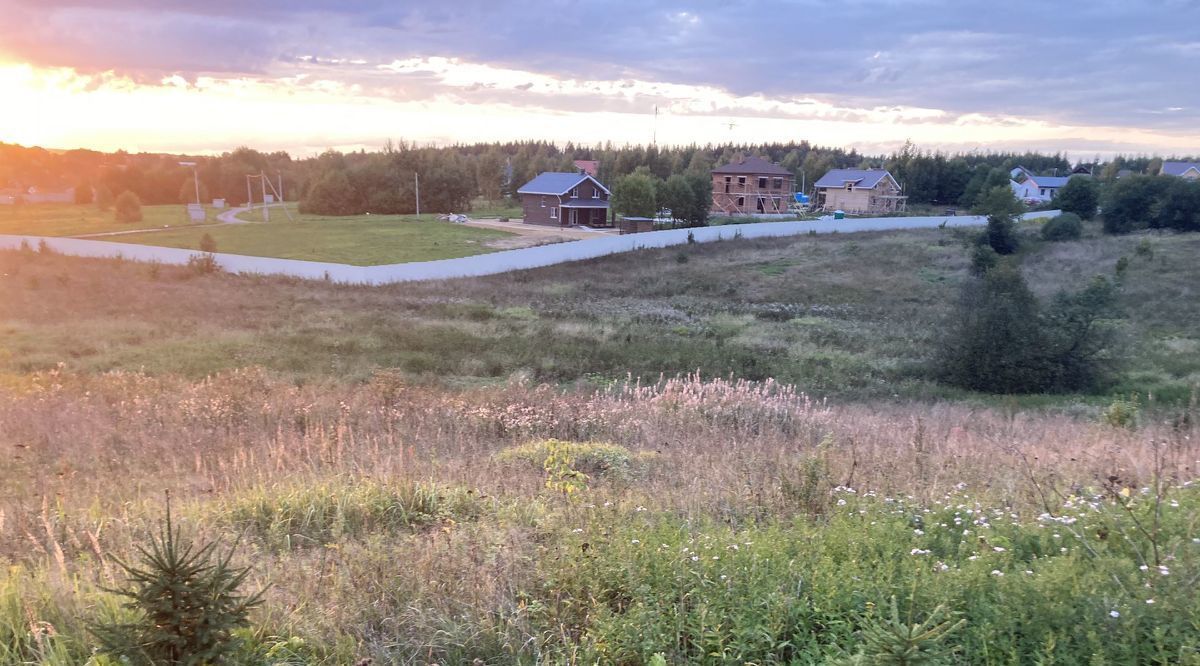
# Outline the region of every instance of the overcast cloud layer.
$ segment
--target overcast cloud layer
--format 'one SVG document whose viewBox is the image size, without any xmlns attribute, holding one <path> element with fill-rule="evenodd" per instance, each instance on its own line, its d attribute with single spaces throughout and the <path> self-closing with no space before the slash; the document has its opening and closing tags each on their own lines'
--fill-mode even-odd
<svg viewBox="0 0 1200 666">
<path fill-rule="evenodd" d="M 387 100 L 453 99 L 474 104 L 526 105 L 557 112 L 644 112 L 647 104 L 662 103 L 679 114 L 870 121 L 864 114 L 892 114 L 892 122 L 955 123 L 978 116 L 1001 124 L 1011 117 L 1072 126 L 1108 126 L 1195 136 L 1200 124 L 1200 0 L 947 2 L 931 0 L 754 1 L 679 3 L 626 0 L 607 2 L 515 2 L 472 0 L 408 3 L 373 0 L 297 0 L 290 2 L 79 0 L 3 0 L 6 19 L 0 23 L 0 55 L 37 66 L 72 68 L 82 73 L 112 72 L 152 86 L 177 75 L 176 82 L 246 77 L 324 87 Z"/>
</svg>

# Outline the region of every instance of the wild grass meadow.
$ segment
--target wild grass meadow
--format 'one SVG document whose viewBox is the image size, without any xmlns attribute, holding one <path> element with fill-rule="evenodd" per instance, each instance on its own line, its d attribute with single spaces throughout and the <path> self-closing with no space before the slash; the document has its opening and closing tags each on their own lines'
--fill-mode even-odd
<svg viewBox="0 0 1200 666">
<path fill-rule="evenodd" d="M 137 619 L 114 591 L 128 585 L 123 569 L 160 528 L 168 499 L 182 534 L 232 550 L 231 566 L 249 568 L 244 590 L 263 594 L 228 661 L 241 664 L 1081 664 L 1200 664 L 1200 564 L 1195 325 L 1193 236 L 1152 236 L 1150 255 L 1135 251 L 1144 238 L 1096 238 L 1032 248 L 1022 266 L 1039 294 L 1130 257 L 1121 288 L 1130 350 L 1118 383 L 1095 395 L 996 398 L 947 389 L 920 369 L 949 295 L 968 270 L 965 250 L 948 231 L 719 244 L 651 252 L 483 280 L 376 288 L 193 273 L 183 269 L 15 252 L 0 254 L 4 320 L 0 328 L 0 446 L 7 457 L 0 498 L 0 663 L 117 664 L 97 651 L 96 626 Z"/>
</svg>

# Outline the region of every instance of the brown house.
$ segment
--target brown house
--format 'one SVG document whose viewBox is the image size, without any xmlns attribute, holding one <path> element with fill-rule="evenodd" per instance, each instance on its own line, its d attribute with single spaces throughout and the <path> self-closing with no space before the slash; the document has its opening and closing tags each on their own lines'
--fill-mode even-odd
<svg viewBox="0 0 1200 666">
<path fill-rule="evenodd" d="M 815 185 L 818 199 L 817 204 L 824 210 L 829 211 L 840 210 L 847 213 L 874 214 L 901 212 L 905 210 L 907 197 L 901 194 L 901 187 L 888 171 L 881 169 L 834 169 L 825 174 Z"/>
<path fill-rule="evenodd" d="M 761 158 L 748 157 L 712 170 L 713 210 L 728 215 L 786 213 L 794 195 L 794 175 L 785 168 Z"/>
<path fill-rule="evenodd" d="M 607 226 L 610 192 L 594 177 L 586 173 L 543 172 L 518 190 L 522 203 L 525 223 L 558 226 L 584 225 L 591 226 Z"/>
</svg>

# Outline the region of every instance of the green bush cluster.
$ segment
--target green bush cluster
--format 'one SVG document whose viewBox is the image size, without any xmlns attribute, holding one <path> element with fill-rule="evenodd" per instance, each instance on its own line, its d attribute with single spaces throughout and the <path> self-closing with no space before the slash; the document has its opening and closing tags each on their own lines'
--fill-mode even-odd
<svg viewBox="0 0 1200 666">
<path fill-rule="evenodd" d="M 1077 240 L 1081 237 L 1083 228 L 1081 217 L 1073 213 L 1065 212 L 1045 222 L 1041 229 L 1041 235 L 1044 240 L 1053 241 Z"/>
<path fill-rule="evenodd" d="M 1012 394 L 1074 391 L 1096 389 L 1104 383 L 1112 371 L 1115 343 L 1112 329 L 1105 321 L 1114 316 L 1116 287 L 1100 276 L 1076 293 L 1062 292 L 1046 305 L 1041 304 L 1027 285 L 1018 268 L 1009 263 L 1002 263 L 964 285 L 957 306 L 945 324 L 935 356 L 936 373 L 947 383 L 977 391 Z"/>
</svg>

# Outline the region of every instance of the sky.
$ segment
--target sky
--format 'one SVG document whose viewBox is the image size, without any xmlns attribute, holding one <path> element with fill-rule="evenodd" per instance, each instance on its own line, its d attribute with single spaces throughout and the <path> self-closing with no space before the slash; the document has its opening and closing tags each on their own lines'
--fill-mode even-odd
<svg viewBox="0 0 1200 666">
<path fill-rule="evenodd" d="M 722 2 L 430 0 L 240 0 L 0 0 L 0 141 L 45 147 L 218 154 L 242 144 L 304 156 L 330 149 L 375 149 L 389 139 L 433 143 L 539 139 L 557 142 L 666 144 L 795 141 L 887 153 L 909 140 L 924 150 L 1059 150 L 1079 159 L 1117 154 L 1200 154 L 1200 0 L 976 1 L 964 0 L 726 0 Z"/>
</svg>

